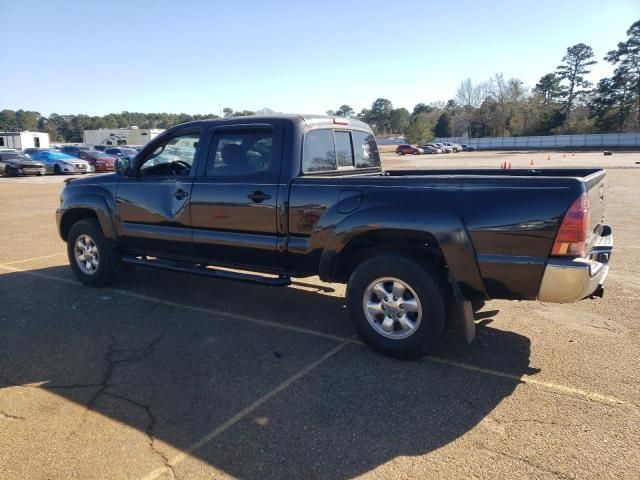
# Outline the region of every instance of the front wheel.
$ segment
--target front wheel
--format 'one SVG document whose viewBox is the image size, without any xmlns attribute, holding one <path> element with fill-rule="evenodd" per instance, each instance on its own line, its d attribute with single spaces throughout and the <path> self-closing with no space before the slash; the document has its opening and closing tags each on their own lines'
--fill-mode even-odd
<svg viewBox="0 0 640 480">
<path fill-rule="evenodd" d="M 62 174 L 62 171 L 59 165 L 55 164 L 53 169 L 54 173 L 54 174 L 58 175 Z"/>
<path fill-rule="evenodd" d="M 358 266 L 350 276 L 347 289 L 347 301 L 352 321 L 361 339 L 374 350 L 386 356 L 403 359 L 414 359 L 423 356 L 436 346 L 444 329 L 446 315 L 445 308 L 445 300 L 440 275 L 405 257 L 394 255 L 381 255 L 370 258 Z"/>
<path fill-rule="evenodd" d="M 97 287 L 106 286 L 114 282 L 117 277 L 116 267 L 117 259 L 112 248 L 103 234 L 98 222 L 94 219 L 86 219 L 76 222 L 70 229 L 67 239 L 67 251 L 70 265 L 77 279 L 85 285 Z"/>
</svg>

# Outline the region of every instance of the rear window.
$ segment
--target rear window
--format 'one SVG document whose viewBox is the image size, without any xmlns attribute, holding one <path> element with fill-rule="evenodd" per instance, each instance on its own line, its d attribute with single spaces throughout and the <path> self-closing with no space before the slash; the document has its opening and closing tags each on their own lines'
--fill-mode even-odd
<svg viewBox="0 0 640 480">
<path fill-rule="evenodd" d="M 353 154 L 351 144 L 351 134 L 347 131 L 334 131 L 335 138 L 336 154 L 338 168 L 339 167 L 353 167 Z"/>
<path fill-rule="evenodd" d="M 373 135 L 367 132 L 323 129 L 309 131 L 305 134 L 302 167 L 304 173 L 310 173 L 328 171 L 334 171 L 340 168 L 368 168 L 381 166 L 376 144 Z"/>
<path fill-rule="evenodd" d="M 380 167 L 380 158 L 374 136 L 368 132 L 352 131 L 353 148 L 356 168 L 363 168 Z"/>
</svg>

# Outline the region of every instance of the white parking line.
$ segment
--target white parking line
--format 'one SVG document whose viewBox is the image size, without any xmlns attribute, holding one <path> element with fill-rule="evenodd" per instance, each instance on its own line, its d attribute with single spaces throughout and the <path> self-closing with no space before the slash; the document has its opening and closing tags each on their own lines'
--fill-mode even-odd
<svg viewBox="0 0 640 480">
<path fill-rule="evenodd" d="M 282 329 L 307 334 L 339 341 L 348 341 L 357 342 L 354 340 L 350 340 L 340 336 L 320 332 L 313 330 L 281 323 L 258 319 L 248 316 L 210 308 L 201 307 L 169 301 L 162 299 L 121 289 L 107 288 L 106 290 L 126 296 L 146 301 L 154 302 L 162 302 L 164 305 L 197 312 L 251 323 L 262 326 Z M 9 271 L 22 273 L 33 276 L 75 285 L 80 285 L 77 281 L 22 269 L 5 265 L 0 265 L 0 269 Z"/>
<path fill-rule="evenodd" d="M 141 479 L 144 480 L 154 480 L 161 475 L 171 467 L 174 467 L 203 446 L 216 438 L 251 413 L 267 402 L 276 395 L 298 380 L 303 377 L 321 364 L 333 356 L 351 342 L 347 340 L 333 348 L 317 360 L 308 365 L 299 371 L 294 375 L 242 410 L 201 438 L 179 454 L 170 459 L 167 466 L 156 469 Z"/>
<path fill-rule="evenodd" d="M 1 264 L 0 263 L 0 267 L 17 264 L 46 259 L 52 258 L 65 255 L 67 254 L 61 252 L 61 253 L 37 257 L 30 258 L 16 261 L 8 262 Z"/>
<path fill-rule="evenodd" d="M 432 356 L 427 356 L 423 360 L 446 365 L 502 378 L 510 379 L 520 383 L 541 387 L 570 395 L 582 397 L 599 403 L 637 407 L 638 405 L 628 401 L 620 399 L 616 397 L 588 391 L 568 386 L 543 381 L 533 378 L 525 376 L 520 376 L 459 362 Z"/>
<path fill-rule="evenodd" d="M 572 396 L 576 396 L 600 403 L 611 405 L 624 405 L 639 408 L 638 404 L 612 396 L 584 390 L 569 386 L 542 381 L 531 377 L 515 375 L 466 363 L 429 355 L 424 357 L 424 361 L 451 366 L 465 370 L 511 380 L 521 383 L 544 388 Z M 218 319 L 225 318 L 251 323 L 262 326 L 286 330 L 321 337 L 341 342 L 354 344 L 363 345 L 359 340 L 347 338 L 300 327 L 258 319 L 252 317 L 209 308 L 193 306 L 133 292 L 125 290 L 109 288 L 108 290 L 121 295 L 152 302 L 161 302 L 165 305 L 187 310 L 194 311 L 211 315 Z M 79 285 L 77 281 L 72 280 L 13 267 L 9 267 L 5 265 L 0 265 L 0 269 L 21 273 L 75 285 Z"/>
</svg>

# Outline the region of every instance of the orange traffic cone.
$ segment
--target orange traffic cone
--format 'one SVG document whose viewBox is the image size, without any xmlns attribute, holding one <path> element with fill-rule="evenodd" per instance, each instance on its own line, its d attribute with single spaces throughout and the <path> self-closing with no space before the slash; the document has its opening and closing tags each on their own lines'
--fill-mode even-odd
<svg viewBox="0 0 640 480">
<path fill-rule="evenodd" d="M 530 166 L 534 166 L 534 159 L 531 159 L 530 164 Z"/>
<path fill-rule="evenodd" d="M 512 167 L 511 168 L 511 164 L 509 161 L 508 165 L 508 169 L 511 169 Z"/>
</svg>

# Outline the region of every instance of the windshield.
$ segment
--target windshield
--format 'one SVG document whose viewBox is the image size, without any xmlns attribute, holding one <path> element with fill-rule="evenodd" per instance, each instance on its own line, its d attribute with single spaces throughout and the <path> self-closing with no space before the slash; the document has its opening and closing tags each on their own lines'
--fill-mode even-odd
<svg viewBox="0 0 640 480">
<path fill-rule="evenodd" d="M 113 157 L 100 151 L 91 151 L 93 152 L 88 152 L 92 157 L 97 158 L 113 158 Z"/>
<path fill-rule="evenodd" d="M 26 161 L 30 160 L 30 157 L 24 154 L 16 153 L 4 153 L 0 155 L 0 158 L 4 160 L 19 160 Z"/>
<path fill-rule="evenodd" d="M 33 154 L 33 158 L 47 158 L 53 160 L 78 160 L 74 157 L 60 152 L 54 151 L 48 151 L 44 152 L 38 152 Z"/>
</svg>

